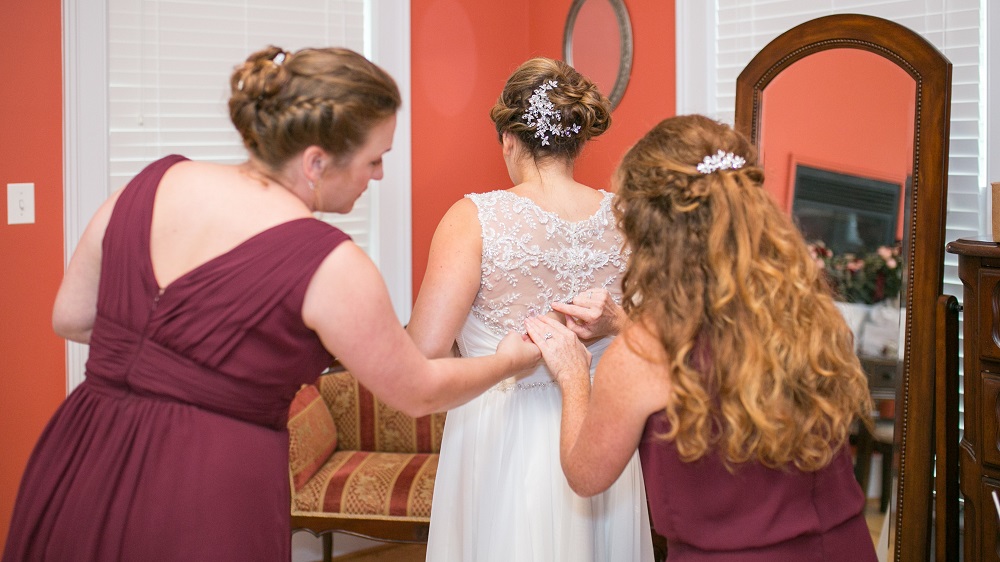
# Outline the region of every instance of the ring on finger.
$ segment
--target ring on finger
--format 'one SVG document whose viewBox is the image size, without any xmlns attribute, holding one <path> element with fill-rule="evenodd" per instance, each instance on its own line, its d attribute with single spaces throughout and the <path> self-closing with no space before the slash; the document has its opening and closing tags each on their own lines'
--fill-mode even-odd
<svg viewBox="0 0 1000 562">
<path fill-rule="evenodd" d="M 544 334 L 543 339 L 546 340 L 551 339 L 553 336 L 554 335 L 550 332 L 548 332 Z"/>
</svg>

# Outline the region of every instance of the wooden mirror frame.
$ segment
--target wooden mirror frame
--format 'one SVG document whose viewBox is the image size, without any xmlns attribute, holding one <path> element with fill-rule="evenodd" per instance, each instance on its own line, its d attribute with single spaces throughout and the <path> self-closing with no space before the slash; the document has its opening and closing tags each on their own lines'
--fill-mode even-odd
<svg viewBox="0 0 1000 562">
<path fill-rule="evenodd" d="M 624 95 L 630 77 L 633 55 L 633 41 L 631 24 L 627 8 L 622 0 L 608 0 L 615 14 L 620 42 L 619 46 L 620 54 L 618 65 L 618 72 L 610 92 L 607 93 L 612 109 L 616 108 Z M 573 55 L 573 33 L 577 18 L 582 7 L 587 0 L 574 0 L 569 11 L 564 29 L 563 42 L 563 59 L 569 66 L 574 66 Z"/>
<path fill-rule="evenodd" d="M 865 15 L 844 14 L 817 18 L 786 31 L 763 48 L 738 76 L 736 87 L 735 127 L 759 146 L 763 93 L 768 84 L 793 63 L 814 53 L 830 49 L 859 49 L 872 52 L 896 64 L 915 80 L 916 99 L 914 121 L 912 189 L 907 207 L 905 294 L 905 318 L 901 381 L 897 396 L 895 436 L 899 459 L 893 546 L 895 561 L 926 562 L 930 557 L 935 440 L 935 388 L 937 300 L 943 289 L 952 64 L 922 36 L 892 21 Z"/>
</svg>

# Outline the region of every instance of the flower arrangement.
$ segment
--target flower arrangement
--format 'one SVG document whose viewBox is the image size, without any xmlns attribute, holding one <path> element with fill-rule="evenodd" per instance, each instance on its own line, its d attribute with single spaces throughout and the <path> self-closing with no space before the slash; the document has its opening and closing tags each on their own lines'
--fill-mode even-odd
<svg viewBox="0 0 1000 562">
<path fill-rule="evenodd" d="M 836 255 L 822 241 L 809 243 L 810 252 L 819 267 L 825 271 L 836 299 L 845 302 L 872 304 L 899 296 L 902 283 L 902 273 L 900 263 L 901 245 L 897 244 L 891 247 L 883 246 L 872 252 L 863 254 L 847 253 Z"/>
</svg>

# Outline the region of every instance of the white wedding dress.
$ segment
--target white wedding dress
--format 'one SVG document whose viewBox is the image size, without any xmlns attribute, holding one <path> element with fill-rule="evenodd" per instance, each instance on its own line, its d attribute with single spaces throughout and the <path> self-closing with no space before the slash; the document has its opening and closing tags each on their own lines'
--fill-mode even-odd
<svg viewBox="0 0 1000 562">
<path fill-rule="evenodd" d="M 609 490 L 591 498 L 581 498 L 571 490 L 562 471 L 559 456 L 561 393 L 544 366 L 517 381 L 508 379 L 477 398 L 447 413 L 433 499 L 427 555 L 428 562 L 606 562 L 653 561 L 645 491 L 637 454 L 633 456 L 620 477 Z M 533 201 L 505 190 L 467 196 L 477 204 L 483 239 L 482 277 L 480 290 L 457 342 L 463 357 L 493 354 L 500 340 L 510 329 L 522 332 L 525 317 L 549 312 L 552 301 L 566 301 L 587 288 L 604 287 L 620 298 L 620 280 L 627 258 L 611 209 L 612 194 L 605 192 L 599 211 L 587 220 L 572 223 L 539 208 Z M 611 339 L 607 337 L 589 346 L 595 366 Z"/>
</svg>

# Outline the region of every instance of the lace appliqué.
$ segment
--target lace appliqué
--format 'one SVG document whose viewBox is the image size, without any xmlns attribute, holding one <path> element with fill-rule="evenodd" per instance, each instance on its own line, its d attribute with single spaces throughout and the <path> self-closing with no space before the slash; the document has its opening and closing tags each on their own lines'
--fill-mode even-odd
<svg viewBox="0 0 1000 562">
<path fill-rule="evenodd" d="M 489 391 L 496 392 L 501 392 L 524 391 L 544 389 L 558 386 L 555 381 L 515 382 L 504 380 L 493 387 L 489 389 Z"/>
<path fill-rule="evenodd" d="M 487 193 L 466 195 L 477 205 L 483 240 L 481 286 L 471 310 L 473 315 L 485 323 L 491 332 L 501 336 L 512 330 L 524 333 L 524 320 L 528 317 L 549 312 L 553 301 L 567 302 L 584 289 L 599 287 L 606 288 L 620 303 L 620 276 L 625 270 L 629 252 L 624 246 L 623 238 L 617 230 L 611 208 L 613 194 L 606 192 L 597 213 L 582 221 L 570 222 L 540 208 L 532 200 L 507 191 L 496 191 Z"/>
</svg>

